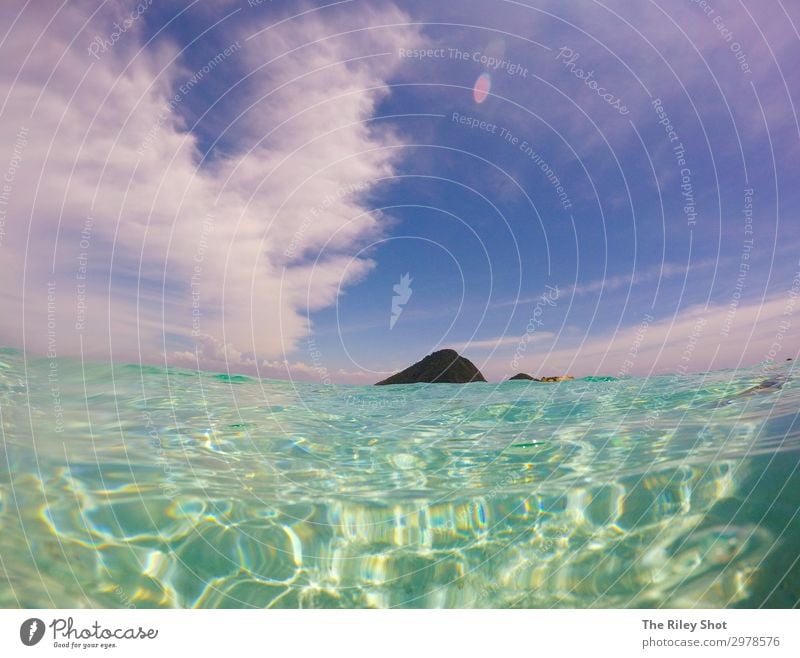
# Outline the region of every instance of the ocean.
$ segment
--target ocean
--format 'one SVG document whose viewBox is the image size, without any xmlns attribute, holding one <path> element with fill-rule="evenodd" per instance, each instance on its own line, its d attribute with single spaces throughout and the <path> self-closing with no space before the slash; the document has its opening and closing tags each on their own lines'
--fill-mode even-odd
<svg viewBox="0 0 800 658">
<path fill-rule="evenodd" d="M 637 608 L 664 607 L 797 607 L 800 600 L 800 422 L 800 388 L 791 363 L 679 376 L 580 379 L 558 383 L 517 382 L 370 387 L 299 383 L 158 367 L 30 358 L 8 349 L 0 351 L 0 606 L 33 608 L 132 607 L 416 608 L 421 607 Z"/>
</svg>

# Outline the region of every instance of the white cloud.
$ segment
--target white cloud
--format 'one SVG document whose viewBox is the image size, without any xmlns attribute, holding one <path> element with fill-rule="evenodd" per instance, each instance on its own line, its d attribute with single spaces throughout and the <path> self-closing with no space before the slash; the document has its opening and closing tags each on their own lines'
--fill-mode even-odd
<svg viewBox="0 0 800 658">
<path fill-rule="evenodd" d="M 173 46 L 149 46 L 140 52 L 140 35 L 132 29 L 96 60 L 86 50 L 93 38 L 108 32 L 117 14 L 105 11 L 86 23 L 88 13 L 73 5 L 62 10 L 48 27 L 52 14 L 40 7 L 21 12 L 0 56 L 0 98 L 5 101 L 0 139 L 10 145 L 22 126 L 30 130 L 11 189 L 0 255 L 3 290 L 0 342 L 43 352 L 48 349 L 47 282 L 55 282 L 55 337 L 59 354 L 77 353 L 81 335 L 85 352 L 92 358 L 155 359 L 165 348 L 180 360 L 195 352 L 193 329 L 203 334 L 198 346 L 204 368 L 265 362 L 291 352 L 308 331 L 307 312 L 333 304 L 341 288 L 365 276 L 373 263 L 352 257 L 364 240 L 381 231 L 381 216 L 367 211 L 362 199 L 379 178 L 391 175 L 399 152 L 395 135 L 370 121 L 397 60 L 380 54 L 420 40 L 415 28 L 367 29 L 334 39 L 323 38 L 332 33 L 406 20 L 392 5 L 356 14 L 326 14 L 325 21 L 314 13 L 271 29 L 246 42 L 246 34 L 230 34 L 242 47 L 222 59 L 203 77 L 225 76 L 227 89 L 251 73 L 234 91 L 237 110 L 222 131 L 235 152 L 202 160 L 200 142 L 179 113 L 201 97 L 203 79 L 184 94 L 179 90 L 193 75 Z M 0 11 L 6 26 L 17 16 L 17 8 L 4 3 Z M 85 254 L 87 280 L 78 279 L 81 254 Z M 85 282 L 85 317 L 76 307 Z M 193 291 L 200 316 L 193 325 Z M 40 42 L 30 38 L 45 30 Z"/>
</svg>

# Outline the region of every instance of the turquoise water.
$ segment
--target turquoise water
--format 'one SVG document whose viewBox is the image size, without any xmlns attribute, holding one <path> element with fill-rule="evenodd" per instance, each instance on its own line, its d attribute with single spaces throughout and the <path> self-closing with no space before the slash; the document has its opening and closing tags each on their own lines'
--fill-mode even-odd
<svg viewBox="0 0 800 658">
<path fill-rule="evenodd" d="M 637 607 L 797 606 L 800 587 L 797 565 L 800 548 L 798 455 L 800 448 L 800 387 L 790 365 L 696 375 L 567 382 L 373 387 L 315 385 L 125 365 L 83 364 L 69 360 L 24 359 L 17 351 L 0 352 L 0 605 L 10 607 Z"/>
</svg>

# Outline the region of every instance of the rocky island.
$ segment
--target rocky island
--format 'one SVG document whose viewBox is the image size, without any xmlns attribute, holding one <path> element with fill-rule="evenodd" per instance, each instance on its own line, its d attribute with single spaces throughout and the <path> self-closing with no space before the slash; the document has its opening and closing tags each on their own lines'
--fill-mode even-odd
<svg viewBox="0 0 800 658">
<path fill-rule="evenodd" d="M 454 349 L 444 349 L 432 353 L 402 371 L 376 383 L 376 385 L 410 384 L 417 383 L 456 383 L 487 382 L 485 378 L 475 365 L 468 359 L 459 355 Z"/>
</svg>

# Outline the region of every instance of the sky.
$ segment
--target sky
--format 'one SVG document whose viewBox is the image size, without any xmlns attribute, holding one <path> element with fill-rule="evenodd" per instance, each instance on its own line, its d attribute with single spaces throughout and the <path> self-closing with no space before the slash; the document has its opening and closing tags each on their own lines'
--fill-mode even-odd
<svg viewBox="0 0 800 658">
<path fill-rule="evenodd" d="M 456 348 L 495 382 L 520 371 L 540 376 L 681 374 L 783 361 L 797 356 L 800 319 L 800 125 L 795 101 L 800 101 L 800 5 L 786 1 L 481 0 L 453 2 L 339 0 L 326 2 L 117 0 L 44 3 L 6 0 L 0 6 L 0 344 L 36 355 L 157 364 L 322 383 L 373 383 L 440 348 Z"/>
</svg>

